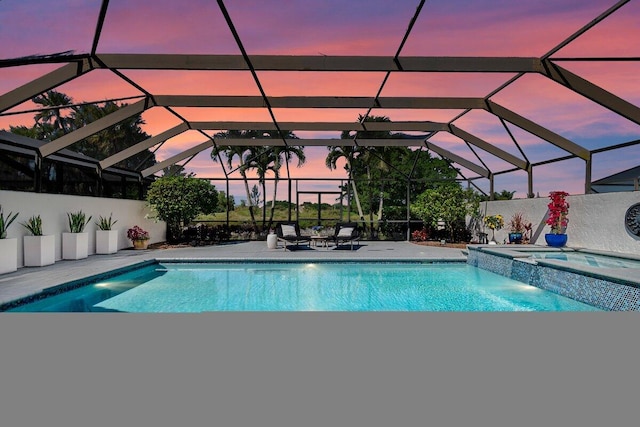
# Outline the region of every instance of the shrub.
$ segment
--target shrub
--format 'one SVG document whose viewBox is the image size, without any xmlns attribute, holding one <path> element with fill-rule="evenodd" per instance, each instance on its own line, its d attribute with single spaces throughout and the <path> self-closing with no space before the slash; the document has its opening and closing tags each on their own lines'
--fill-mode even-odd
<svg viewBox="0 0 640 427">
<path fill-rule="evenodd" d="M 425 227 L 420 230 L 416 230 L 411 234 L 412 240 L 420 242 L 425 241 L 428 239 L 428 233 Z"/>
<path fill-rule="evenodd" d="M 415 202 L 411 204 L 411 212 L 424 222 L 425 225 L 437 228 L 439 221 L 443 221 L 444 225 L 453 240 L 459 223 L 464 223 L 466 215 L 477 215 L 479 203 L 477 196 L 470 190 L 464 190 L 458 185 L 449 185 L 434 189 L 427 189 L 416 198 Z"/>
<path fill-rule="evenodd" d="M 213 185 L 207 181 L 187 176 L 176 176 L 174 177 L 163 177 L 152 183 L 147 194 L 147 200 L 151 208 L 157 213 L 157 217 L 167 223 L 167 240 L 172 241 L 180 237 L 182 227 L 187 225 L 199 215 L 214 213 L 218 203 L 218 193 Z"/>
</svg>

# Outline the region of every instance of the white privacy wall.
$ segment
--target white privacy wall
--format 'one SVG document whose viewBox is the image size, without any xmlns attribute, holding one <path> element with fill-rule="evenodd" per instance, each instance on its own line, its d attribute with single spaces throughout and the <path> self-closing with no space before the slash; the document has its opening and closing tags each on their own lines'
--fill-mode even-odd
<svg viewBox="0 0 640 427">
<path fill-rule="evenodd" d="M 567 232 L 568 238 L 567 247 L 586 248 L 625 253 L 640 254 L 640 238 L 628 232 L 625 226 L 624 220 L 627 209 L 633 205 L 640 202 L 640 191 L 622 192 L 568 196 L 567 200 L 570 205 Z M 533 223 L 533 234 L 532 243 L 545 246 L 544 234 L 550 232 L 550 227 L 545 223 L 547 212 L 547 206 L 550 201 L 548 197 L 539 198 L 484 202 L 480 206 L 482 216 L 489 215 L 501 214 L 505 221 L 505 228 L 495 232 L 497 243 L 508 241 L 508 224 L 511 217 L 517 211 L 523 212 L 528 220 Z M 491 239 L 491 229 L 486 231 Z"/>
<path fill-rule="evenodd" d="M 62 232 L 68 232 L 68 223 L 67 212 L 75 212 L 81 210 L 88 216 L 93 217 L 85 229 L 89 238 L 89 255 L 95 254 L 95 232 L 98 228 L 95 223 L 100 215 L 107 217 L 112 213 L 112 218 L 118 222 L 112 227 L 119 230 L 118 241 L 118 249 L 132 248 L 132 242 L 126 238 L 127 229 L 135 225 L 139 225 L 150 233 L 150 243 L 163 242 L 166 238 L 166 226 L 164 222 L 144 218 L 150 212 L 144 201 L 51 194 L 0 190 L 0 204 L 6 217 L 9 212 L 19 212 L 19 216 L 9 228 L 7 238 L 18 238 L 18 267 L 24 266 L 22 236 L 30 234 L 21 224 L 27 221 L 31 216 L 40 215 L 43 223 L 43 234 L 48 235 L 53 234 L 56 238 L 56 261 L 62 259 Z"/>
</svg>

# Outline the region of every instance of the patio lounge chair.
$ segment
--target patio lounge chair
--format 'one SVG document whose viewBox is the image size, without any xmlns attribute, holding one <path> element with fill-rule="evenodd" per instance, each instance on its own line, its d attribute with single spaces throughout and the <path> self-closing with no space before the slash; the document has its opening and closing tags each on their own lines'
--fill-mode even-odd
<svg viewBox="0 0 640 427">
<path fill-rule="evenodd" d="M 336 248 L 342 244 L 349 242 L 351 250 L 353 250 L 354 242 L 360 242 L 360 230 L 358 224 L 354 222 L 346 222 L 344 223 L 338 223 L 336 224 L 334 236 L 330 239 L 336 244 Z"/>
<path fill-rule="evenodd" d="M 302 236 L 300 233 L 300 229 L 298 224 L 294 222 L 289 223 L 285 222 L 286 223 L 278 223 L 276 227 L 277 240 L 284 242 L 284 249 L 286 250 L 288 244 L 293 244 L 297 247 L 301 244 L 306 244 L 310 247 L 311 238 L 308 236 Z"/>
</svg>

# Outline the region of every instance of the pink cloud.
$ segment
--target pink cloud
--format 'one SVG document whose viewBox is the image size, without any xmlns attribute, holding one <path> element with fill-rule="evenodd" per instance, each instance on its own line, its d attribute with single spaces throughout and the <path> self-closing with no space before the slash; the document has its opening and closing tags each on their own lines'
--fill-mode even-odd
<svg viewBox="0 0 640 427">
<path fill-rule="evenodd" d="M 539 56 L 546 53 L 605 10 L 609 5 L 603 7 L 597 2 L 574 2 L 565 5 L 561 2 L 535 2 L 519 3 L 509 2 L 505 5 L 496 6 L 495 1 L 478 1 L 468 2 L 463 13 L 460 2 L 427 3 L 403 51 L 403 55 L 466 55 L 489 56 L 493 55 L 514 56 Z"/>
<path fill-rule="evenodd" d="M 249 54 L 362 55 L 394 55 L 419 1 L 396 1 L 391 8 L 387 1 L 244 1 L 225 2 Z M 521 2 L 486 0 L 462 1 L 427 1 L 401 55 L 496 55 L 523 56 L 544 54 L 611 6 L 615 2 L 569 0 Z M 135 0 L 110 3 L 98 52 L 208 53 L 240 53 L 215 1 L 193 0 L 187 8 L 180 2 L 161 0 Z M 528 75 L 492 99 L 555 132 L 591 148 L 639 138 L 638 125 L 622 118 L 541 76 Z M 50 53 L 70 49 L 87 52 L 92 40 L 100 2 L 58 1 L 55 8 L 42 7 L 42 2 L 26 1 L 0 3 L 0 14 L 12 17 L 0 26 L 0 59 L 36 53 Z M 269 96 L 303 95 L 316 96 L 375 96 L 385 73 L 257 73 Z M 249 72 L 123 71 L 152 94 L 186 94 L 255 95 L 260 94 Z M 631 2 L 554 55 L 554 59 L 573 56 L 640 56 L 638 44 L 630 42 L 640 38 L 640 2 Z M 381 96 L 484 96 L 511 74 L 392 73 Z M 584 63 L 557 61 L 561 65 L 635 104 L 640 101 L 637 63 L 609 62 Z M 139 91 L 108 71 L 96 71 L 57 88 L 79 102 L 138 95 Z M 482 111 L 472 111 L 455 124 L 512 153 L 518 153 L 499 120 Z M 175 108 L 176 112 L 193 121 L 272 121 L 266 108 Z M 367 109 L 274 109 L 278 121 L 354 121 Z M 0 95 L 5 93 L 61 65 L 0 68 Z M 424 120 L 447 122 L 462 111 L 456 110 L 373 110 L 371 114 L 388 116 L 393 120 Z M 544 160 L 564 152 L 511 125 L 511 131 L 532 161 Z M 163 108 L 157 107 L 143 113 L 144 130 L 154 136 L 178 124 L 181 120 Z M 291 172 L 297 176 L 334 176 L 324 166 L 325 148 L 309 149 L 309 165 Z M 204 141 L 204 135 L 189 131 L 169 141 L 157 155 L 166 156 Z M 569 161 L 570 168 L 560 164 L 568 185 L 583 187 L 584 172 L 582 161 Z M 440 133 L 437 139 L 446 148 L 472 160 L 474 156 L 460 139 Z M 550 165 L 535 171 L 536 181 L 544 190 L 561 179 Z M 618 161 L 609 156 L 595 156 L 593 169 L 604 174 L 632 156 Z M 32 124 L 33 113 L 0 117 L 0 128 L 8 128 L 9 124 Z M 207 174 L 221 172 L 206 164 L 206 154 L 200 154 L 187 166 Z M 519 173 L 500 175 L 499 182 L 522 189 L 527 177 Z M 302 137 L 338 137 L 339 133 L 303 132 Z M 490 157 L 486 160 L 492 169 L 505 167 Z M 34 107 L 29 101 L 12 111 Z M 32 25 L 45 22 L 51 25 Z"/>
</svg>

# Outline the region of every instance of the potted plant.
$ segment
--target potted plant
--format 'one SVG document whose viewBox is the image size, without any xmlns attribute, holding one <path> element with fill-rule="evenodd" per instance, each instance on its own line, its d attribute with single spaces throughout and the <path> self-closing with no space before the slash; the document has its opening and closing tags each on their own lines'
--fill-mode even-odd
<svg viewBox="0 0 640 427">
<path fill-rule="evenodd" d="M 150 237 L 148 232 L 144 230 L 139 226 L 135 225 L 135 226 L 127 230 L 127 237 L 131 240 L 135 249 L 147 249 Z"/>
<path fill-rule="evenodd" d="M 62 232 L 62 244 L 63 254 L 62 258 L 66 260 L 74 260 L 87 258 L 88 254 L 88 233 L 84 232 L 86 226 L 92 217 L 90 215 L 87 219 L 86 214 L 81 211 L 67 213 L 69 232 Z"/>
<path fill-rule="evenodd" d="M 23 236 L 24 262 L 24 266 L 43 266 L 55 263 L 55 235 L 43 235 L 42 221 L 40 215 L 36 215 L 29 218 L 26 222 L 21 224 L 32 234 Z"/>
<path fill-rule="evenodd" d="M 568 219 L 569 203 L 565 200 L 569 193 L 562 191 L 553 191 L 549 193 L 550 202 L 548 205 L 548 216 L 546 222 L 551 228 L 551 232 L 546 234 L 545 235 L 545 241 L 550 246 L 557 247 L 561 247 L 565 245 L 567 241 L 566 229 L 568 224 L 569 218 Z"/>
<path fill-rule="evenodd" d="M 5 217 L 0 205 L 0 274 L 16 271 L 17 269 L 17 238 L 7 238 L 7 229 L 17 217 L 18 213 L 14 214 L 11 212 Z"/>
<path fill-rule="evenodd" d="M 113 225 L 118 221 L 112 219 L 112 213 L 108 218 L 100 216 L 96 224 L 98 228 L 96 231 L 96 254 L 112 254 L 117 252 L 118 246 L 118 230 L 114 230 Z"/>
<path fill-rule="evenodd" d="M 510 230 L 509 235 L 509 242 L 516 244 L 521 244 L 523 240 L 525 232 L 531 228 L 531 223 L 528 223 L 525 218 L 524 213 L 520 212 L 514 213 L 509 222 L 509 226 Z"/>
<path fill-rule="evenodd" d="M 501 230 L 504 226 L 504 219 L 501 215 L 497 214 L 495 215 L 485 216 L 483 219 L 484 224 L 489 227 L 492 231 L 492 238 L 489 244 L 496 244 L 495 235 L 495 230 Z"/>
</svg>

